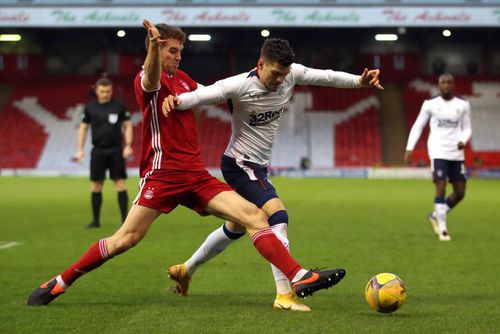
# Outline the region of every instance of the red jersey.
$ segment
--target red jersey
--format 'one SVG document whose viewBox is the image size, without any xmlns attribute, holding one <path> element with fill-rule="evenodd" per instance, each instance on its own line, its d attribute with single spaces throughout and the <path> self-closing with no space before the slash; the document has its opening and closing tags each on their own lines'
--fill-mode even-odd
<svg viewBox="0 0 500 334">
<path fill-rule="evenodd" d="M 143 71 L 139 72 L 134 81 L 134 85 L 137 102 L 142 112 L 142 148 L 140 168 L 140 176 L 144 177 L 147 173 L 158 170 L 199 171 L 205 169 L 198 142 L 195 118 L 192 110 L 169 112 L 168 118 L 164 116 L 161 109 L 163 101 L 168 95 L 175 95 L 196 90 L 198 84 L 183 71 L 177 70 L 175 74 L 171 76 L 162 71 L 159 90 L 150 92 L 144 90 L 142 84 Z"/>
</svg>

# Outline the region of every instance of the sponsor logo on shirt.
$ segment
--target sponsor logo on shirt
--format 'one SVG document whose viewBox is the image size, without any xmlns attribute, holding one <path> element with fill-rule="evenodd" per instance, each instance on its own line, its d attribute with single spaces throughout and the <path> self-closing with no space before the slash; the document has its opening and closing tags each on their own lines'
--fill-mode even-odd
<svg viewBox="0 0 500 334">
<path fill-rule="evenodd" d="M 443 128 L 457 128 L 459 124 L 459 122 L 458 120 L 446 119 L 439 119 L 438 122 L 438 127 Z"/>
<path fill-rule="evenodd" d="M 270 123 L 279 118 L 282 114 L 284 110 L 284 108 L 283 107 L 278 110 L 272 111 L 268 111 L 256 114 L 250 114 L 249 117 L 249 125 L 252 126 L 261 126 L 266 125 Z"/>
<path fill-rule="evenodd" d="M 247 95 L 252 99 L 260 99 L 269 94 L 269 92 L 251 92 Z"/>
</svg>

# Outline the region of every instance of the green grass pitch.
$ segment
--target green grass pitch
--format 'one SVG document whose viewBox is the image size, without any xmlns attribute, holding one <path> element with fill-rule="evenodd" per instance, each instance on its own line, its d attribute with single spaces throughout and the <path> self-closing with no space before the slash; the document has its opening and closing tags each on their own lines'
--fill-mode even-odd
<svg viewBox="0 0 500 334">
<path fill-rule="evenodd" d="M 343 267 L 348 271 L 345 280 L 330 290 L 318 292 L 305 301 L 314 311 L 305 314 L 273 310 L 274 284 L 269 266 L 254 250 L 248 238 L 241 239 L 195 274 L 189 297 L 183 298 L 169 292 L 170 283 L 165 274 L 168 266 L 185 260 L 221 221 L 213 217 L 202 218 L 183 207 L 159 218 L 139 245 L 77 281 L 70 290 L 47 307 L 26 307 L 26 301 L 33 288 L 69 266 L 94 242 L 113 233 L 120 224 L 116 193 L 108 180 L 105 187 L 101 229 L 85 230 L 84 226 L 90 222 L 90 182 L 83 178 L 18 178 L 2 177 L 0 181 L 0 246 L 16 240 L 21 245 L 0 250 L 0 333 L 318 333 L 498 333 L 500 326 L 500 230 L 499 198 L 500 180 L 471 180 L 463 203 L 448 215 L 448 227 L 453 240 L 447 243 L 438 241 L 425 218 L 433 203 L 433 184 L 425 180 L 272 179 L 289 212 L 290 218 L 289 236 L 293 255 L 305 267 Z M 378 314 L 370 310 L 364 299 L 365 284 L 374 274 L 392 271 L 404 280 L 408 289 L 407 302 L 399 311 L 388 315 Z M 137 192 L 137 178 L 129 181 L 129 194 L 132 200 Z"/>
</svg>

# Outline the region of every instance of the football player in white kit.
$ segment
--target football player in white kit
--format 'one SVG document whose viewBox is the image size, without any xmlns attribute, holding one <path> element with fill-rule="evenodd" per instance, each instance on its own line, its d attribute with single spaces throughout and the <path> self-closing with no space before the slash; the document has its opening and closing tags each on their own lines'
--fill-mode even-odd
<svg viewBox="0 0 500 334">
<path fill-rule="evenodd" d="M 273 144 L 285 106 L 292 96 L 295 85 L 310 85 L 346 88 L 374 87 L 383 89 L 379 82 L 379 70 L 365 70 L 361 76 L 329 70 L 312 69 L 294 62 L 294 52 L 286 40 L 272 38 L 266 40 L 263 44 L 257 66 L 251 71 L 221 80 L 210 86 L 204 87 L 193 92 L 165 98 L 162 109 L 166 117 L 175 108 L 177 112 L 197 106 L 228 101 L 231 116 L 232 136 L 222 158 L 221 169 L 226 182 L 247 200 L 254 203 L 268 215 L 268 221 L 274 232 L 289 250 L 289 242 L 287 237 L 288 215 L 285 207 L 268 177 L 268 168 Z M 227 221 L 221 227 L 211 233 L 197 251 L 183 264 L 175 265 L 169 268 L 169 275 L 176 283 L 176 289 L 182 295 L 187 295 L 189 284 L 194 273 L 197 268 L 224 250 L 232 242 L 245 234 L 244 230 L 234 223 Z M 277 289 L 277 295 L 273 305 L 274 308 L 298 311 L 310 311 L 309 307 L 297 301 L 285 276 L 276 268 L 272 267 Z"/>
<path fill-rule="evenodd" d="M 425 126 L 430 123 L 430 132 L 427 145 L 435 187 L 435 193 L 434 210 L 428 215 L 428 219 L 431 223 L 435 232 L 441 241 L 447 241 L 451 240 L 447 227 L 446 220 L 447 212 L 457 205 L 464 198 L 466 185 L 466 172 L 464 164 L 464 148 L 471 136 L 470 105 L 468 101 L 454 95 L 454 77 L 450 74 L 442 74 L 438 80 L 440 95 L 424 101 L 419 114 L 410 132 L 404 158 L 406 163 L 412 163 L 412 152 Z M 453 191 L 446 199 L 446 185 L 447 179 L 452 185 Z"/>
</svg>

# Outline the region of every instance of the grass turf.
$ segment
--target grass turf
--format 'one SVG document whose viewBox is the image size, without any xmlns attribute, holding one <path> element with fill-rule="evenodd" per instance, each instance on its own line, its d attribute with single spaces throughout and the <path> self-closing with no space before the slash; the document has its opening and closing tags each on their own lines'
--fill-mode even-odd
<svg viewBox="0 0 500 334">
<path fill-rule="evenodd" d="M 274 286 L 269 266 L 256 254 L 247 237 L 239 241 L 196 273 L 187 299 L 169 293 L 170 282 L 165 275 L 167 266 L 184 261 L 221 221 L 213 217 L 203 218 L 184 208 L 179 208 L 169 215 L 163 215 L 153 225 L 145 239 L 134 249 L 112 260 L 75 283 L 70 290 L 47 307 L 26 307 L 26 301 L 33 288 L 70 265 L 95 241 L 114 232 L 120 223 L 115 190 L 108 181 L 105 187 L 101 229 L 83 230 L 90 221 L 90 183 L 84 178 L 16 178 L 2 177 L 0 181 L 0 245 L 13 241 L 21 242 L 19 246 L 0 250 L 0 333 L 85 333 L 94 332 L 117 333 L 270 333 L 274 332 L 305 333 L 494 333 L 500 328 L 499 304 L 500 296 L 500 231 L 497 211 L 499 180 L 471 180 L 463 203 L 450 213 L 448 223 L 453 242 L 438 242 L 425 217 L 432 207 L 433 187 L 430 181 L 417 180 L 277 179 L 273 181 L 291 216 L 289 232 L 293 255 L 306 267 L 344 267 L 348 271 L 345 280 L 330 290 L 319 292 L 305 301 L 314 311 L 304 314 L 273 310 Z M 364 288 L 369 278 L 380 272 L 394 272 L 404 280 L 408 288 L 407 303 L 395 313 L 384 316 L 371 311 L 364 300 Z M 137 180 L 129 180 L 130 198 L 136 195 Z"/>
</svg>

